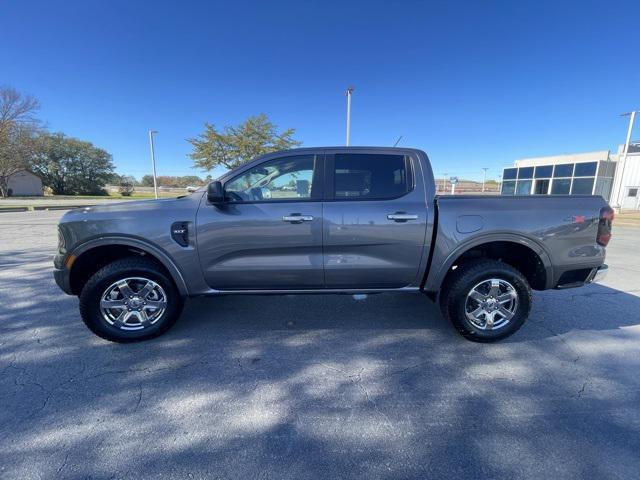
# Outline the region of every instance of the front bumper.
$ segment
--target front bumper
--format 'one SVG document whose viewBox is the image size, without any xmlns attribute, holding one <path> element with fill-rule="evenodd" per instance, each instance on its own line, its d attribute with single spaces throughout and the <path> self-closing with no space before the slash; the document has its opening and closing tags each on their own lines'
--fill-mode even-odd
<svg viewBox="0 0 640 480">
<path fill-rule="evenodd" d="M 70 283 L 70 270 L 65 267 L 64 262 L 64 255 L 57 255 L 54 259 L 54 266 L 53 273 L 54 279 L 57 285 L 66 293 L 70 295 L 74 295 L 73 294 Z"/>
</svg>

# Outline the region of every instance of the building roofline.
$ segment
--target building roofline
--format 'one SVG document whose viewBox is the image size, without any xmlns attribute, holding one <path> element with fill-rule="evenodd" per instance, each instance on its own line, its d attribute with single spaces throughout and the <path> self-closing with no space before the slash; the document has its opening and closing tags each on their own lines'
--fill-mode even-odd
<svg viewBox="0 0 640 480">
<path fill-rule="evenodd" d="M 38 174 L 26 168 L 22 168 L 22 169 L 17 170 L 12 173 L 9 176 L 16 174 L 16 173 L 25 172 L 29 173 L 37 177 L 41 180 L 42 180 L 42 177 Z"/>
<path fill-rule="evenodd" d="M 533 157 L 525 157 L 516 159 L 515 161 L 522 161 L 541 160 L 546 159 L 563 157 L 580 156 L 586 156 L 590 155 L 597 156 L 601 155 L 605 157 L 612 152 L 609 150 L 601 150 L 597 151 L 579 152 L 570 153 L 566 153 L 554 155 L 539 156 Z"/>
</svg>

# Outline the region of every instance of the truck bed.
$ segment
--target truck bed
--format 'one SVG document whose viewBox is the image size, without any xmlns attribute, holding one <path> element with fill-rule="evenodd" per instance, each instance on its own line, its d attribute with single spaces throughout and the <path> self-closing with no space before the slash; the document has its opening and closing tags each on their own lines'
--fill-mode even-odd
<svg viewBox="0 0 640 480">
<path fill-rule="evenodd" d="M 537 196 L 447 195 L 435 197 L 436 219 L 436 228 L 431 247 L 430 270 L 426 277 L 423 288 L 427 291 L 436 291 L 447 272 L 461 253 L 481 244 L 489 242 L 501 242 L 507 245 L 525 245 L 538 254 L 544 263 L 545 283 L 538 288 L 554 288 L 559 286 L 565 273 L 581 270 L 587 271 L 604 263 L 605 249 L 596 243 L 600 210 L 607 205 L 602 197 L 585 195 L 565 196 Z"/>
</svg>

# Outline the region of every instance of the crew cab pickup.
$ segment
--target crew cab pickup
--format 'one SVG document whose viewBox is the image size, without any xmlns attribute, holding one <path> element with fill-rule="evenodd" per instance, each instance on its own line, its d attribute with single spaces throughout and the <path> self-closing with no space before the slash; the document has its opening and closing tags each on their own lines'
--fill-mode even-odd
<svg viewBox="0 0 640 480">
<path fill-rule="evenodd" d="M 428 295 L 463 336 L 471 340 L 489 342 L 509 336 L 522 326 L 531 311 L 531 290 L 578 287 L 594 281 L 606 274 L 605 249 L 610 237 L 613 211 L 600 196 L 436 196 L 433 172 L 426 153 L 416 149 L 360 147 L 301 148 L 268 154 L 245 164 L 187 196 L 174 199 L 139 201 L 71 210 L 60 219 L 58 253 L 55 258 L 54 278 L 65 293 L 79 296 L 81 317 L 94 334 L 113 341 L 127 342 L 151 338 L 165 332 L 179 318 L 185 298 L 194 296 L 240 294 L 342 294 L 400 292 Z"/>
</svg>

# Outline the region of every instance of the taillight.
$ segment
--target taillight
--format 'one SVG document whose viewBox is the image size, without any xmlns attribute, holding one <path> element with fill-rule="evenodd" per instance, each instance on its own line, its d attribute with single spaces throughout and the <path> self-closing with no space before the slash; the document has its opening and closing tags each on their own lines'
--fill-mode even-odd
<svg viewBox="0 0 640 480">
<path fill-rule="evenodd" d="M 596 241 L 599 245 L 606 246 L 610 242 L 611 236 L 612 223 L 614 219 L 614 211 L 610 206 L 606 206 L 601 208 L 600 212 L 598 228 Z"/>
</svg>

